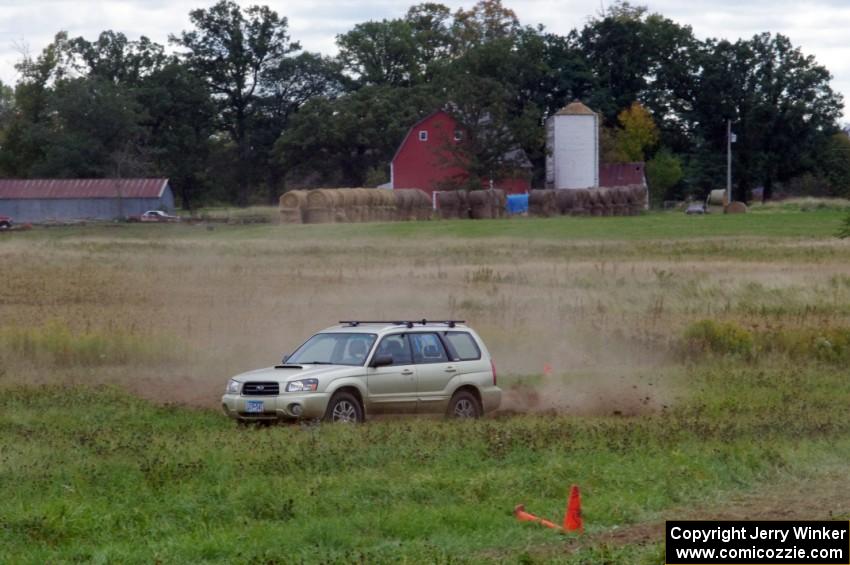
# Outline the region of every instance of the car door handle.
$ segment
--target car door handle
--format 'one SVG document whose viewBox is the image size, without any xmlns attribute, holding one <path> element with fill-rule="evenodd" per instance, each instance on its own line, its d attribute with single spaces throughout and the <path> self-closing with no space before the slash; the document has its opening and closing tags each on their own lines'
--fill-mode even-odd
<svg viewBox="0 0 850 565">
<path fill-rule="evenodd" d="M 445 372 L 449 373 L 453 373 L 457 371 L 454 367 L 447 367 L 445 370 Z"/>
<path fill-rule="evenodd" d="M 403 375 L 408 376 L 413 374 L 413 371 L 411 370 L 404 370 L 400 373 Z"/>
</svg>

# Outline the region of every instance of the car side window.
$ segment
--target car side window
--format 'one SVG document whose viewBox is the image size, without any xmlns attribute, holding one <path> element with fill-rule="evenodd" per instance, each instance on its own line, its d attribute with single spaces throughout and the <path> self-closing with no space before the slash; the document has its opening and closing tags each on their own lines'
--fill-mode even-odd
<svg viewBox="0 0 850 565">
<path fill-rule="evenodd" d="M 413 352 L 413 359 L 415 364 L 444 363 L 448 362 L 448 357 L 440 339 L 435 333 L 413 333 L 409 335 Z"/>
<path fill-rule="evenodd" d="M 453 360 L 458 361 L 462 361 L 477 360 L 481 358 L 481 352 L 475 341 L 469 333 L 465 332 L 444 332 L 444 336 L 450 348 Z"/>
<path fill-rule="evenodd" d="M 412 364 L 412 357 L 408 341 L 403 333 L 384 337 L 378 347 L 375 356 L 386 355 L 390 355 L 393 359 L 393 365 L 407 365 Z"/>
</svg>

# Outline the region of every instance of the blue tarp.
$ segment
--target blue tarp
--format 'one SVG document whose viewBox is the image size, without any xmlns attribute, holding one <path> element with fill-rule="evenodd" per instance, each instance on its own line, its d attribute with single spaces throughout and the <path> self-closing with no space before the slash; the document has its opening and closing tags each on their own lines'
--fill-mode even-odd
<svg viewBox="0 0 850 565">
<path fill-rule="evenodd" d="M 507 198 L 506 210 L 509 215 L 528 213 L 529 201 L 528 203 L 529 198 L 527 194 L 520 194 L 518 195 L 508 195 Z"/>
</svg>

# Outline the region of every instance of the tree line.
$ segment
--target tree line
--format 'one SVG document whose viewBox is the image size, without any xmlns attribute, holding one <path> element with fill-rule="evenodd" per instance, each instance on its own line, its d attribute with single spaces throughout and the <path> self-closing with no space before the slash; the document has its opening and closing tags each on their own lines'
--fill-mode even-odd
<svg viewBox="0 0 850 565">
<path fill-rule="evenodd" d="M 133 41 L 120 32 L 105 31 L 96 38 L 71 37 L 62 31 L 38 55 L 22 55 L 15 86 L 0 85 L 0 173 L 11 178 L 168 176 L 183 207 L 224 202 L 241 205 L 273 201 L 288 188 L 319 186 L 374 186 L 389 180 L 389 161 L 411 124 L 438 108 L 449 107 L 468 135 L 453 151 L 474 185 L 514 170 L 510 148 L 522 147 L 533 165 L 533 185 L 542 187 L 546 157 L 544 120 L 572 100 L 579 99 L 602 115 L 601 141 L 603 162 L 645 161 L 654 200 L 697 195 L 725 185 L 726 121 L 731 120 L 738 139 L 734 147 L 735 192 L 738 199 L 747 199 L 752 189 L 762 186 L 767 199 L 778 190 L 850 197 L 850 139 L 838 128 L 844 101 L 830 86 L 830 72 L 780 34 L 764 33 L 745 40 L 697 39 L 690 27 L 626 2 L 616 3 L 565 36 L 520 23 L 515 13 L 498 0 L 482 0 L 470 8 L 453 11 L 437 2 L 412 5 L 401 18 L 362 22 L 337 37 L 338 54 L 332 57 L 306 51 L 289 33 L 288 20 L 264 5 L 244 8 L 228 0 L 190 12 L 191 28 L 169 36 L 171 50 L 144 37 Z"/>
</svg>

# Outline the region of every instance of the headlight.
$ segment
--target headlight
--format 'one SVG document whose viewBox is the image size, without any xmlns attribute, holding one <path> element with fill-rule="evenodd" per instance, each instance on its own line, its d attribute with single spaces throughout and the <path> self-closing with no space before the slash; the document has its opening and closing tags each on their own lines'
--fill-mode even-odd
<svg viewBox="0 0 850 565">
<path fill-rule="evenodd" d="M 231 379 L 227 382 L 226 391 L 227 394 L 239 394 L 241 386 L 241 383 L 235 380 Z"/>
<path fill-rule="evenodd" d="M 318 386 L 318 379 L 305 379 L 303 380 L 293 381 L 287 384 L 286 391 L 289 392 L 307 392 L 316 391 Z"/>
</svg>

